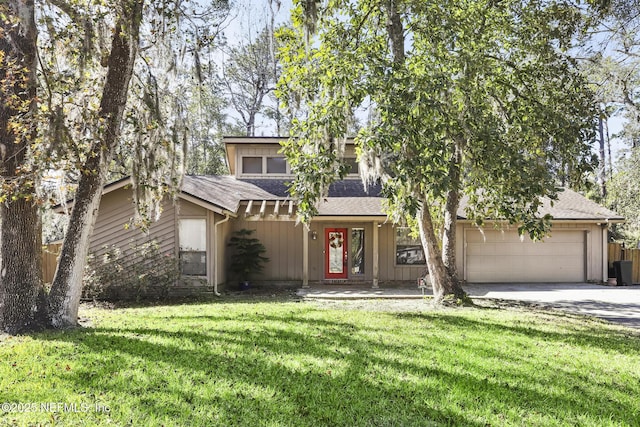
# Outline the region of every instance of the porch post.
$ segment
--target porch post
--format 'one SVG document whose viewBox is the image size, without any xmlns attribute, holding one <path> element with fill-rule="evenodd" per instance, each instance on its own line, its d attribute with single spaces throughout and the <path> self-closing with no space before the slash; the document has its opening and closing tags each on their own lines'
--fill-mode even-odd
<svg viewBox="0 0 640 427">
<path fill-rule="evenodd" d="M 302 288 L 309 288 L 309 229 L 303 225 L 303 269 Z"/>
<path fill-rule="evenodd" d="M 379 286 L 379 231 L 378 222 L 374 220 L 373 225 L 373 283 L 372 288 L 377 289 Z"/>
</svg>

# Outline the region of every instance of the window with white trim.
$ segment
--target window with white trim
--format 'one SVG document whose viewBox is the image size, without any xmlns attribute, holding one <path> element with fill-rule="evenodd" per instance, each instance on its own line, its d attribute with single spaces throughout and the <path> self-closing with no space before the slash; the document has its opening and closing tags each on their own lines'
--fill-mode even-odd
<svg viewBox="0 0 640 427">
<path fill-rule="evenodd" d="M 243 156 L 241 159 L 241 175 L 261 175 L 265 174 L 272 175 L 284 175 L 288 174 L 288 164 L 285 157 L 281 156 Z"/>
<path fill-rule="evenodd" d="M 206 219 L 193 218 L 187 219 L 179 219 L 179 241 L 180 251 L 179 255 L 181 267 L 181 271 L 183 275 L 200 276 L 206 276 L 207 272 L 206 263 Z"/>
</svg>

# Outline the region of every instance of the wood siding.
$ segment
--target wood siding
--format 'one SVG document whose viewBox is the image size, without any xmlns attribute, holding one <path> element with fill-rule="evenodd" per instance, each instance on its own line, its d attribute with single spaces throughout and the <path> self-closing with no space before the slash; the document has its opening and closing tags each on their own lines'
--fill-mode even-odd
<svg viewBox="0 0 640 427">
<path fill-rule="evenodd" d="M 134 215 L 134 206 L 131 199 L 131 190 L 123 188 L 106 194 L 102 197 L 99 213 L 91 239 L 90 252 L 98 256 L 105 253 L 109 247 L 118 247 L 124 253 L 130 251 L 132 247 L 155 240 L 160 246 L 161 253 L 166 253 L 177 257 L 176 244 L 177 233 L 176 228 L 175 208 L 171 202 L 165 202 L 160 220 L 151 224 L 148 233 L 143 232 L 132 224 Z"/>
<path fill-rule="evenodd" d="M 389 281 L 416 282 L 417 278 L 420 277 L 426 268 L 426 265 L 410 266 L 412 265 L 396 265 L 396 258 L 395 227 L 391 224 L 387 223 L 382 225 L 379 229 L 380 271 L 380 282 Z"/>
<path fill-rule="evenodd" d="M 261 276 L 254 279 L 270 281 L 274 280 L 291 281 L 302 281 L 303 250 L 302 243 L 302 233 L 307 231 L 302 224 L 296 226 L 294 221 L 256 221 L 234 220 L 230 231 L 236 231 L 242 229 L 256 230 L 254 234 L 266 247 L 265 256 L 271 259 L 266 265 Z M 225 265 L 227 271 L 229 264 L 229 256 L 227 256 Z M 225 247 L 230 235 L 225 239 Z"/>
</svg>

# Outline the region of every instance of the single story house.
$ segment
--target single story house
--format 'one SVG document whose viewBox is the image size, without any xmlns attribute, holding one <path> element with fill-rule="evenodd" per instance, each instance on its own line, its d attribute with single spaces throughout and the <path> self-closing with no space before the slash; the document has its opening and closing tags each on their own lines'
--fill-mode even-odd
<svg viewBox="0 0 640 427">
<path fill-rule="evenodd" d="M 255 236 L 266 246 L 268 261 L 259 281 L 299 284 L 303 286 L 319 282 L 364 283 L 378 287 L 390 282 L 414 282 L 425 269 L 425 259 L 419 241 L 411 237 L 408 229 L 392 223 L 384 212 L 378 188 L 364 189 L 358 174 L 353 144 L 347 144 L 346 158 L 352 165 L 352 174 L 331 186 L 328 196 L 319 206 L 319 211 L 307 227 L 297 222 L 295 201 L 288 196 L 286 182 L 292 178 L 287 161 L 280 153 L 279 138 L 259 137 L 228 137 L 224 139 L 230 176 L 185 176 L 177 203 L 167 202 L 160 220 L 151 225 L 147 235 L 129 225 L 134 214 L 128 178 L 105 186 L 95 228 L 91 240 L 91 252 L 98 255 L 110 246 L 124 248 L 153 239 L 160 245 L 160 250 L 182 259 L 182 278 L 200 278 L 216 291 L 228 281 L 228 241 L 234 230 L 255 229 Z M 554 218 L 551 236 L 539 243 L 518 236 L 516 227 L 496 230 L 491 227 L 481 230 L 464 218 L 464 209 L 460 208 L 457 235 L 457 259 L 460 278 L 467 282 L 602 282 L 607 280 L 607 245 L 609 224 L 624 220 L 619 215 L 570 190 L 565 190 L 554 204 L 545 203 L 541 214 L 550 213 Z"/>
</svg>

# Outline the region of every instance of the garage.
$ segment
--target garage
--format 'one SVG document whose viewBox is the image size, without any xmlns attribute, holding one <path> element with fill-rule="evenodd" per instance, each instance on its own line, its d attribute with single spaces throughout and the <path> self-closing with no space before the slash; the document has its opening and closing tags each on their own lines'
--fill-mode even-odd
<svg viewBox="0 0 640 427">
<path fill-rule="evenodd" d="M 515 230 L 486 230 L 482 233 L 476 229 L 465 229 L 465 280 L 470 283 L 505 282 L 582 282 L 586 280 L 586 234 L 584 230 L 557 230 L 542 242 L 534 242 L 527 237 L 521 238 Z"/>
</svg>

